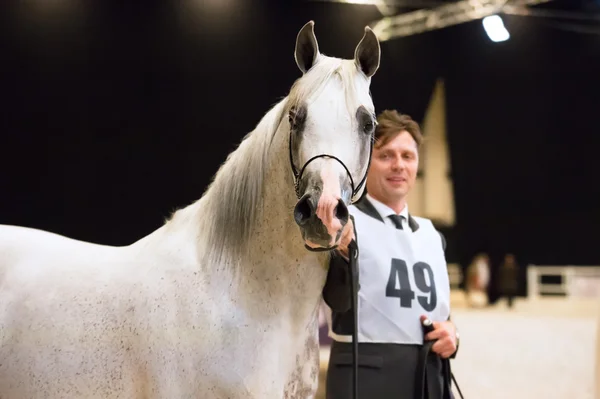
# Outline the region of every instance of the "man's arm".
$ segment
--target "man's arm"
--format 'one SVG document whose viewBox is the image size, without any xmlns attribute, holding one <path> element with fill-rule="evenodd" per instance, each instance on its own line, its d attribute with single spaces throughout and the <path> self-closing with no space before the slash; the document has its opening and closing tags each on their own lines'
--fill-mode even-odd
<svg viewBox="0 0 600 399">
<path fill-rule="evenodd" d="M 425 339 L 437 339 L 442 342 L 437 342 L 432 348 L 433 351 L 439 354 L 443 357 L 453 359 L 456 357 L 459 347 L 459 334 L 456 326 L 451 319 L 451 315 L 449 315 L 447 321 L 438 323 L 434 323 L 434 329 L 439 330 L 428 334 Z M 444 235 L 438 230 L 441 240 L 442 248 L 445 253 L 446 250 L 446 241 Z"/>
<path fill-rule="evenodd" d="M 356 236 L 352 215 L 344 228 L 338 249 L 331 253 L 330 263 L 325 285 L 322 292 L 323 298 L 326 303 L 334 312 L 343 313 L 349 311 L 352 303 L 351 292 L 351 280 L 350 269 L 348 259 L 348 245 Z"/>
<path fill-rule="evenodd" d="M 446 247 L 446 240 L 444 235 L 438 230 L 438 233 L 440 236 L 442 244 L 442 248 L 445 253 Z"/>
<path fill-rule="evenodd" d="M 324 301 L 334 312 L 343 313 L 347 312 L 351 308 L 350 285 L 350 273 L 348 261 L 346 261 L 339 253 L 335 252 L 332 255 L 329 265 L 329 270 L 327 276 L 325 285 L 322 292 Z"/>
</svg>

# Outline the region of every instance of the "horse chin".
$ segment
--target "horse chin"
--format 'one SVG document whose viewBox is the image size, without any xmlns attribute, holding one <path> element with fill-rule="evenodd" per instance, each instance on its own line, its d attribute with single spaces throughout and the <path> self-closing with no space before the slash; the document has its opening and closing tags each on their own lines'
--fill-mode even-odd
<svg viewBox="0 0 600 399">
<path fill-rule="evenodd" d="M 328 251 L 336 249 L 338 245 L 337 241 L 333 239 L 330 240 L 316 239 L 313 240 L 306 237 L 304 237 L 305 248 L 311 251 L 315 252 L 324 251 Z"/>
</svg>

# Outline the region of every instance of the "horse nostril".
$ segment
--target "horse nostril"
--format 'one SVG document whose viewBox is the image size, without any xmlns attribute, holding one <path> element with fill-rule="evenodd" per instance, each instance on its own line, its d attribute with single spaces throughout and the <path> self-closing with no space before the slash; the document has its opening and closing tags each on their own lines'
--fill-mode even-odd
<svg viewBox="0 0 600 399">
<path fill-rule="evenodd" d="M 348 209 L 342 200 L 340 200 L 342 199 L 338 200 L 338 204 L 335 209 L 335 216 L 339 219 L 343 226 L 348 220 L 349 214 Z"/>
<path fill-rule="evenodd" d="M 296 223 L 300 226 L 306 224 L 311 217 L 314 210 L 310 198 L 311 198 L 310 194 L 305 194 L 298 202 L 295 207 L 294 212 L 294 216 Z"/>
</svg>

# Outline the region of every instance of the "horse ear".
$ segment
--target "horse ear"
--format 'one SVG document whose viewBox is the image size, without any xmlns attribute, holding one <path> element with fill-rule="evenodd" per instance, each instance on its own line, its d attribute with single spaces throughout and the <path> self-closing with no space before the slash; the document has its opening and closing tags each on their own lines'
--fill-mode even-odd
<svg viewBox="0 0 600 399">
<path fill-rule="evenodd" d="M 295 61 L 302 73 L 306 73 L 317 61 L 319 54 L 319 47 L 314 32 L 314 21 L 311 20 L 302 27 L 297 36 L 295 50 Z"/>
<path fill-rule="evenodd" d="M 364 34 L 355 51 L 355 62 L 359 70 L 360 70 L 368 77 L 373 76 L 379 68 L 381 52 L 379 42 L 375 34 L 371 28 L 367 26 L 365 29 Z"/>
</svg>

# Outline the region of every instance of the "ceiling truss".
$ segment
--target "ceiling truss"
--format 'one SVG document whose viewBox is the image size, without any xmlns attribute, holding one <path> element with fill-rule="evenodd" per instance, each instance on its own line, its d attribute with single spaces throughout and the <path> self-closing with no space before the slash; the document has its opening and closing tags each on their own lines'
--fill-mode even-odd
<svg viewBox="0 0 600 399">
<path fill-rule="evenodd" d="M 374 31 L 380 40 L 384 41 L 417 34 L 443 28 L 484 18 L 484 17 L 505 12 L 515 13 L 515 10 L 522 10 L 529 6 L 544 3 L 552 0 L 516 0 L 511 1 L 505 0 L 464 0 L 427 9 L 422 9 L 393 16 L 387 16 L 371 24 Z"/>
<path fill-rule="evenodd" d="M 553 0 L 463 0 L 452 2 L 445 0 L 307 0 L 311 1 L 369 5 L 376 7 L 384 18 L 374 21 L 370 25 L 381 41 L 385 41 L 418 34 L 481 19 L 492 15 L 499 14 L 546 18 L 553 20 L 568 20 L 576 22 L 569 24 L 557 24 L 556 27 L 569 30 L 600 34 L 600 12 L 593 11 L 582 11 L 576 12 L 557 9 L 546 9 L 533 6 L 549 2 Z"/>
</svg>

